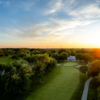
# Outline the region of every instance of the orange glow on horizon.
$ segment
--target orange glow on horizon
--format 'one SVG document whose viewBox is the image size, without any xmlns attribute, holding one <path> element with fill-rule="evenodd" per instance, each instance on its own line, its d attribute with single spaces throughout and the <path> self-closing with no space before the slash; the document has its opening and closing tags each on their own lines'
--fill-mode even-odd
<svg viewBox="0 0 100 100">
<path fill-rule="evenodd" d="M 35 44 L 31 43 L 21 44 L 22 43 L 18 44 L 6 44 L 4 45 L 5 46 L 1 45 L 0 48 L 100 48 L 100 46 L 94 45 L 90 45 L 92 44 L 88 45 L 90 44 L 82 44 L 76 43 L 78 44 L 74 43 L 76 44 L 70 43 L 54 43 L 56 44 L 48 43 L 39 43 Z"/>
</svg>

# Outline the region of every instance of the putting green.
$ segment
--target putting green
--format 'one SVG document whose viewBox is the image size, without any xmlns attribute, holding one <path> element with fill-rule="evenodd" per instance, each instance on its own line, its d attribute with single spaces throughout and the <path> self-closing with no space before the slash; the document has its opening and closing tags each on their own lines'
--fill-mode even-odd
<svg viewBox="0 0 100 100">
<path fill-rule="evenodd" d="M 74 66 L 79 65 L 79 62 L 68 62 L 63 64 L 65 66 Z"/>
</svg>

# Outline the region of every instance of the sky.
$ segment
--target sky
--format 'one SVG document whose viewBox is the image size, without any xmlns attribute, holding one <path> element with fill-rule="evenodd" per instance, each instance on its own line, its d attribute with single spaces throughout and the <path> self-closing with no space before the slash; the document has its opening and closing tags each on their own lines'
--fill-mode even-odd
<svg viewBox="0 0 100 100">
<path fill-rule="evenodd" d="M 0 0 L 0 48 L 100 48 L 100 0 Z"/>
</svg>

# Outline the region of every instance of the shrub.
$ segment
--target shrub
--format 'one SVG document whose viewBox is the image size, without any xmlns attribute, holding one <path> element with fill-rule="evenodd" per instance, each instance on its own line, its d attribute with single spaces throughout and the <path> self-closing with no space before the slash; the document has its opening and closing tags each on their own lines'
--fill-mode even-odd
<svg viewBox="0 0 100 100">
<path fill-rule="evenodd" d="M 79 69 L 82 73 L 86 73 L 88 68 L 87 66 L 81 66 Z"/>
</svg>

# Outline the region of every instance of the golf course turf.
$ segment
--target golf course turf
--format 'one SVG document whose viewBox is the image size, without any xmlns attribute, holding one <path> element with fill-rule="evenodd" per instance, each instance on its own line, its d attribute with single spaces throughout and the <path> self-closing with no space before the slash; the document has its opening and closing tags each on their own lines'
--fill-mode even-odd
<svg viewBox="0 0 100 100">
<path fill-rule="evenodd" d="M 82 91 L 83 93 L 84 84 L 86 80 L 86 75 L 82 73 L 77 69 L 74 67 L 77 65 L 83 65 L 86 63 L 72 62 L 65 62 L 60 64 L 62 65 L 60 66 L 59 66 L 53 69 L 52 72 L 50 72 L 47 76 L 43 78 L 42 83 L 38 89 L 35 88 L 36 90 L 30 93 L 24 100 L 79 100 L 81 99 Z"/>
</svg>

